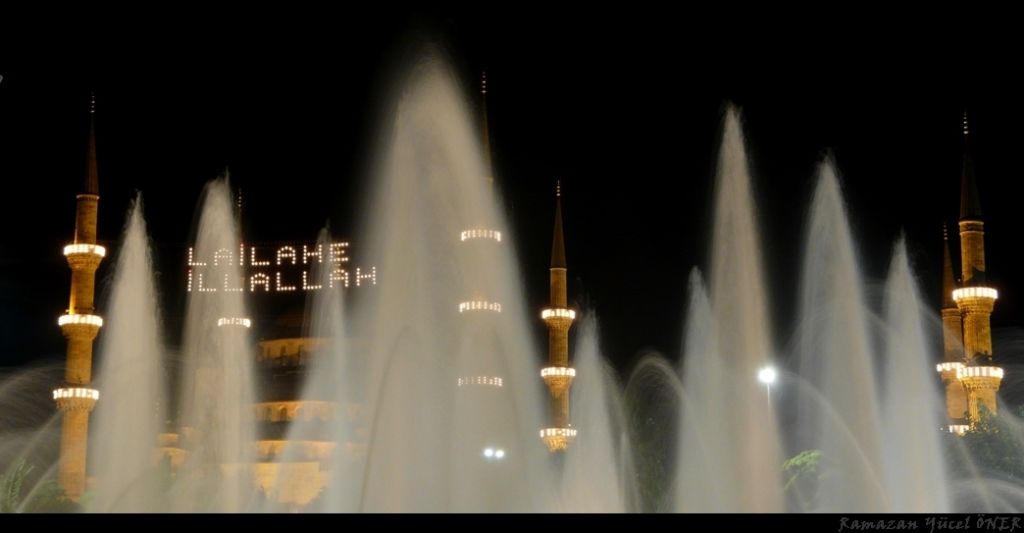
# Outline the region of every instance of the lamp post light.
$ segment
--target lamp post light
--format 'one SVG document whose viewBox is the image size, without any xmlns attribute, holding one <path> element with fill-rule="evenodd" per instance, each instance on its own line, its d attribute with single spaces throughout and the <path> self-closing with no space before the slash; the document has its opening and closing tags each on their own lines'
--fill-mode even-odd
<svg viewBox="0 0 1024 533">
<path fill-rule="evenodd" d="M 769 365 L 760 369 L 758 373 L 758 380 L 765 384 L 769 403 L 771 398 L 770 393 L 771 384 L 775 382 L 777 378 L 777 372 L 774 367 Z"/>
</svg>

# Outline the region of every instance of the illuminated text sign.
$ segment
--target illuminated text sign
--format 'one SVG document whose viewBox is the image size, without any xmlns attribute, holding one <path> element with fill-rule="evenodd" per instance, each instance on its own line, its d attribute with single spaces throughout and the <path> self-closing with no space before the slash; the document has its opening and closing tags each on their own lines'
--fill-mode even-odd
<svg viewBox="0 0 1024 533">
<path fill-rule="evenodd" d="M 327 244 L 291 244 L 279 246 L 242 245 L 236 250 L 221 248 L 210 257 L 201 257 L 189 246 L 187 254 L 187 292 L 246 292 L 260 293 L 320 290 L 326 288 L 344 288 L 377 285 L 376 267 L 354 267 L 349 264 L 349 242 L 334 242 Z M 326 268 L 327 279 L 318 278 L 316 272 L 321 272 L 320 268 Z"/>
</svg>

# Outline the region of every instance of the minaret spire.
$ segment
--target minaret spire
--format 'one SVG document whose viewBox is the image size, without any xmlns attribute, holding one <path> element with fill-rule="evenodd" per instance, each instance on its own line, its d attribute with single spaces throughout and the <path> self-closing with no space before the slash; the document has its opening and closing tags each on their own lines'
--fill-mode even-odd
<svg viewBox="0 0 1024 533">
<path fill-rule="evenodd" d="M 956 304 L 952 297 L 953 291 L 957 288 L 955 275 L 953 269 L 948 239 L 948 232 L 946 224 L 943 222 L 943 284 L 942 288 L 943 294 L 942 309 L 956 309 Z"/>
<path fill-rule="evenodd" d="M 67 342 L 64 382 L 53 391 L 53 399 L 62 414 L 60 457 L 58 481 L 69 499 L 77 501 L 86 489 L 86 463 L 90 413 L 99 397 L 99 391 L 91 387 L 93 341 L 103 324 L 103 318 L 96 313 L 94 305 L 95 273 L 106 252 L 105 248 L 97 244 L 98 184 L 95 143 L 95 96 L 90 102 L 90 121 L 85 178 L 82 190 L 77 196 L 74 242 L 64 247 L 64 254 L 72 272 L 69 305 L 65 314 L 59 317 L 58 323 Z"/>
<path fill-rule="evenodd" d="M 576 372 L 569 364 L 569 349 L 568 334 L 576 313 L 568 307 L 567 288 L 567 272 L 561 211 L 561 189 L 560 180 L 556 186 L 556 202 L 552 257 L 550 272 L 550 307 L 543 310 L 541 315 L 549 330 L 549 366 L 541 370 L 541 375 L 550 392 L 550 426 L 541 430 L 540 435 L 548 448 L 552 452 L 565 450 L 578 431 L 569 423 L 569 391 Z"/>
<path fill-rule="evenodd" d="M 993 353 L 990 318 L 999 292 L 987 284 L 984 238 L 984 228 L 971 156 L 969 130 L 966 112 L 963 120 L 964 154 L 961 181 L 961 208 L 959 224 L 962 284 L 952 292 L 952 298 L 957 305 L 962 325 L 963 367 L 956 370 L 956 378 L 966 393 L 968 419 L 972 425 L 980 419 L 982 405 L 993 414 L 997 411 L 997 394 L 1004 372 L 1002 368 L 991 366 Z M 944 364 L 939 367 L 945 371 L 952 372 L 951 366 Z M 943 310 L 944 324 L 946 324 L 947 311 Z M 947 344 L 947 358 L 951 356 Z M 947 326 L 947 331 L 954 328 Z M 947 393 L 948 406 L 950 397 Z"/>
<path fill-rule="evenodd" d="M 968 120 L 967 114 L 965 110 L 963 117 L 963 155 L 961 185 L 961 201 L 960 220 L 982 220 L 979 196 L 974 171 L 970 140 Z"/>
<path fill-rule="evenodd" d="M 963 330 L 961 312 L 953 296 L 957 288 L 949 246 L 947 228 L 944 222 L 943 227 L 943 281 L 942 285 L 943 295 L 940 314 L 941 314 L 943 338 L 943 361 L 937 367 L 946 390 L 945 400 L 947 413 L 950 423 L 950 431 L 963 434 L 967 427 L 966 414 L 968 410 L 966 391 L 958 376 L 958 370 L 964 367 Z"/>
<path fill-rule="evenodd" d="M 556 183 L 556 202 L 554 228 L 552 247 L 551 268 L 567 268 L 564 239 L 561 209 L 561 190 L 560 179 Z"/>
<path fill-rule="evenodd" d="M 482 145 L 485 170 L 487 174 L 489 183 L 493 184 L 493 166 L 489 133 L 489 128 L 487 104 L 487 82 L 486 71 L 482 71 L 481 76 L 481 117 Z"/>
<path fill-rule="evenodd" d="M 95 127 L 96 105 L 95 92 L 90 94 L 90 120 L 86 159 L 86 170 L 81 193 L 97 195 L 99 194 L 97 162 L 96 153 Z"/>
</svg>

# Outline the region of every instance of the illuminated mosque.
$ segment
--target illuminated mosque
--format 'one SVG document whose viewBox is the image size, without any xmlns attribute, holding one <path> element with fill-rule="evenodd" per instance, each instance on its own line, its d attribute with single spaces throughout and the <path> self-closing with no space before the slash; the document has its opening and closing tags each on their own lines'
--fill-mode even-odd
<svg viewBox="0 0 1024 533">
<path fill-rule="evenodd" d="M 258 460 L 252 467 L 254 483 L 280 503 L 298 507 L 311 503 L 327 484 L 331 457 L 358 457 L 365 453 L 369 430 L 359 391 L 343 406 L 332 400 L 298 399 L 311 359 L 316 357 L 326 339 L 307 336 L 303 328 L 303 314 L 301 310 L 270 318 L 232 317 L 219 319 L 217 326 L 253 329 L 261 339 L 254 357 L 259 369 L 258 395 L 253 412 L 259 424 L 255 445 Z M 994 365 L 990 319 L 998 294 L 986 278 L 983 220 L 969 143 L 970 137 L 965 113 L 963 125 L 964 144 L 959 225 L 961 276 L 956 277 L 947 235 L 944 244 L 942 317 L 943 331 L 943 361 L 936 366 L 945 387 L 949 431 L 963 436 L 987 411 L 995 413 L 1003 369 Z M 64 381 L 52 394 L 62 418 L 58 482 L 72 500 L 77 500 L 94 480 L 87 476 L 87 447 L 90 415 L 102 392 L 91 387 L 93 342 L 105 322 L 94 304 L 96 273 L 107 252 L 97 241 L 97 218 L 100 189 L 94 119 L 96 111 L 94 99 L 91 105 L 85 178 L 77 195 L 74 240 L 62 249 L 72 273 L 69 306 L 57 322 L 68 342 Z M 271 246 L 243 242 L 237 250 L 218 250 L 212 257 L 198 257 L 190 247 L 185 262 L 188 292 L 243 292 L 251 296 L 366 287 L 369 291 L 378 283 L 376 267 L 352 265 L 348 242 L 290 243 Z M 549 392 L 549 424 L 538 429 L 541 442 L 553 453 L 567 451 L 578 432 L 570 420 L 570 389 L 577 372 L 569 362 L 569 332 L 577 313 L 569 307 L 560 184 L 556 191 L 550 270 L 550 302 L 540 313 L 548 332 L 548 363 L 539 373 Z M 485 412 L 505 395 L 507 379 L 499 368 L 463 368 L 451 383 L 475 410 Z M 185 421 L 174 421 L 155 437 L 154 462 L 165 462 L 173 473 L 188 457 L 190 430 Z M 483 219 L 458 235 L 464 250 L 472 256 L 473 247 L 504 246 L 503 229 Z M 502 302 L 481 299 L 453 302 L 468 329 L 478 320 L 501 320 Z M 350 442 L 333 442 L 326 430 L 327 422 L 343 416 L 354 429 Z M 486 459 L 502 460 L 506 452 L 498 435 L 493 443 L 465 443 L 482 448 Z M 485 77 L 481 92 L 484 155 L 490 170 Z M 240 279 L 222 274 L 216 268 L 223 263 L 243 267 Z M 314 264 L 329 270 L 326 279 L 313 275 Z M 236 218 L 241 218 L 242 196 L 237 193 Z M 358 352 L 360 339 L 351 339 Z"/>
<path fill-rule="evenodd" d="M 949 247 L 948 236 L 944 230 L 943 295 L 941 313 L 943 328 L 943 361 L 936 366 L 946 388 L 946 407 L 949 420 L 949 431 L 963 435 L 982 415 L 982 407 L 995 414 L 997 410 L 997 394 L 1004 374 L 1004 369 L 993 365 L 993 355 L 990 319 L 998 293 L 987 280 L 984 241 L 984 225 L 971 153 L 968 120 L 965 112 L 963 123 L 963 158 L 959 225 L 961 260 L 961 276 L 958 282 L 955 276 Z"/>
<path fill-rule="evenodd" d="M 258 423 L 256 447 L 258 462 L 252 466 L 255 483 L 282 504 L 301 507 L 315 499 L 327 483 L 329 463 L 336 447 L 344 447 L 343 457 L 365 455 L 368 426 L 359 397 L 342 406 L 331 400 L 299 399 L 309 363 L 327 339 L 305 336 L 302 309 L 268 319 L 245 317 L 220 318 L 217 326 L 254 329 L 260 338 L 256 355 L 259 393 L 253 410 Z M 72 274 L 68 309 L 57 321 L 67 341 L 65 380 L 52 394 L 62 418 L 58 483 L 74 501 L 97 481 L 87 475 L 87 447 L 90 414 L 100 400 L 101 391 L 92 388 L 93 342 L 105 322 L 94 303 L 96 273 L 107 252 L 97 241 L 97 217 L 100 192 L 95 130 L 96 98 L 91 99 L 85 178 L 77 195 L 74 238 L 63 250 Z M 237 251 L 220 249 L 211 257 L 199 257 L 189 247 L 186 260 L 187 292 L 244 292 L 251 296 L 324 290 L 323 281 L 312 274 L 314 265 L 328 265 L 327 289 L 367 287 L 369 291 L 378 282 L 376 267 L 351 267 L 348 242 L 262 245 L 242 242 Z M 550 392 L 550 425 L 539 429 L 539 438 L 552 453 L 567 450 L 577 433 L 569 418 L 569 389 L 576 374 L 569 361 L 569 330 L 577 314 L 568 305 L 565 242 L 562 227 L 560 183 L 557 188 L 550 272 L 550 303 L 540 314 L 549 334 L 549 362 L 539 373 Z M 452 385 L 475 395 L 469 400 L 484 410 L 489 403 L 500 402 L 506 379 L 496 368 L 482 368 L 452 378 Z M 154 462 L 167 464 L 173 474 L 189 455 L 190 426 L 174 419 L 155 439 Z M 463 231 L 459 237 L 465 247 L 503 245 L 502 230 L 482 220 L 480 226 Z M 466 320 L 501 319 L 501 302 L 473 300 L 458 303 L 458 311 Z M 350 442 L 332 442 L 326 430 L 327 421 L 343 416 L 356 429 Z M 491 166 L 486 106 L 486 76 L 481 89 L 483 147 L 488 170 Z M 217 266 L 232 264 L 236 257 L 243 274 L 239 280 L 217 271 Z M 487 459 L 502 459 L 506 451 L 493 445 L 482 452 Z M 240 191 L 236 194 L 236 219 L 241 219 L 242 197 Z M 358 351 L 360 339 L 350 339 Z"/>
</svg>

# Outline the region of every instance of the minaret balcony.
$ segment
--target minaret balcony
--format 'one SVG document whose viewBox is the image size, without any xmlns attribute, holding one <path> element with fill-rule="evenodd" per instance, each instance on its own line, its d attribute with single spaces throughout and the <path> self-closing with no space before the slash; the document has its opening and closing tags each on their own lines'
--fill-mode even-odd
<svg viewBox="0 0 1024 533">
<path fill-rule="evenodd" d="M 558 329 L 568 329 L 571 325 L 576 316 L 576 311 L 566 308 L 549 308 L 542 310 L 541 315 L 542 320 L 551 328 Z"/>
<path fill-rule="evenodd" d="M 952 292 L 952 299 L 959 304 L 962 302 L 977 301 L 995 301 L 998 297 L 998 291 L 992 287 L 974 286 L 957 289 Z"/>
<path fill-rule="evenodd" d="M 963 436 L 970 430 L 970 426 L 965 424 L 949 424 L 948 427 L 948 431 L 959 436 Z"/>
<path fill-rule="evenodd" d="M 574 310 L 566 308 L 551 308 L 542 310 L 541 317 L 544 321 L 550 318 L 566 318 L 570 320 L 575 320 L 576 314 Z"/>
<path fill-rule="evenodd" d="M 957 378 L 967 390 L 998 390 L 1004 375 L 1004 371 L 1001 367 L 983 366 L 966 366 L 957 370 Z"/>
<path fill-rule="evenodd" d="M 78 255 L 94 255 L 100 258 L 105 257 L 106 251 L 104 246 L 93 244 L 69 244 L 64 247 L 63 252 L 65 256 Z"/>
<path fill-rule="evenodd" d="M 72 269 L 87 268 L 96 269 L 106 254 L 106 250 L 104 246 L 93 244 L 69 244 L 64 247 L 63 252 L 69 264 Z"/>
<path fill-rule="evenodd" d="M 57 405 L 58 409 L 63 412 L 80 410 L 91 411 L 98 400 L 99 396 L 99 391 L 95 389 L 80 387 L 63 387 L 53 390 L 53 399 Z"/>
<path fill-rule="evenodd" d="M 569 367 L 546 367 L 541 370 L 541 376 L 553 395 L 558 396 L 564 393 L 569 387 L 576 374 L 576 369 Z"/>
<path fill-rule="evenodd" d="M 478 228 L 476 229 L 468 229 L 461 232 L 460 239 L 463 243 L 470 240 L 476 240 L 480 239 L 487 240 L 492 240 L 500 243 L 502 239 L 502 234 L 500 231 L 489 229 Z"/>
<path fill-rule="evenodd" d="M 65 336 L 69 338 L 76 337 L 83 337 L 94 338 L 103 324 L 103 318 L 97 315 L 85 314 L 66 314 L 59 317 L 58 324 Z"/>
<path fill-rule="evenodd" d="M 937 364 L 937 371 L 941 373 L 950 372 L 955 372 L 959 369 L 965 366 L 962 362 L 945 362 Z"/>
<path fill-rule="evenodd" d="M 996 378 L 1001 380 L 1004 375 L 1004 371 L 1001 367 L 987 366 L 960 366 L 962 367 L 957 369 L 957 378 L 962 380 L 962 379 L 974 377 L 989 377 Z"/>
<path fill-rule="evenodd" d="M 492 376 L 465 376 L 457 378 L 457 387 L 463 387 L 476 386 L 502 388 L 504 381 L 502 377 Z"/>
<path fill-rule="evenodd" d="M 945 362 L 937 364 L 937 371 L 940 373 L 942 380 L 947 382 L 957 380 L 957 371 L 965 366 L 962 362 Z"/>
<path fill-rule="evenodd" d="M 249 318 L 227 317 L 222 317 L 217 320 L 217 327 L 232 326 L 237 326 L 247 328 L 251 328 L 251 321 Z"/>
<path fill-rule="evenodd" d="M 577 430 L 574 428 L 546 428 L 540 430 L 540 437 L 551 452 L 561 451 L 567 449 L 570 443 L 577 436 Z"/>
<path fill-rule="evenodd" d="M 480 301 L 468 301 L 459 303 L 459 313 L 478 311 L 489 311 L 499 313 L 501 312 L 502 308 L 501 304 L 496 302 Z"/>
</svg>

